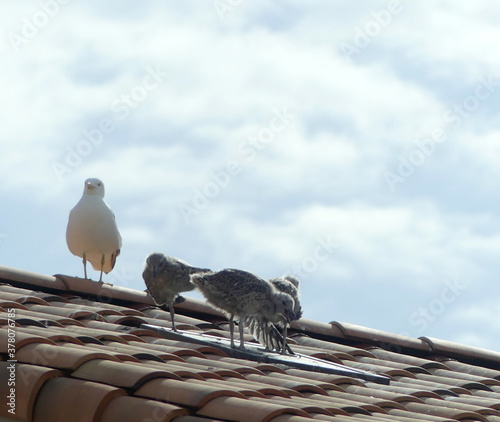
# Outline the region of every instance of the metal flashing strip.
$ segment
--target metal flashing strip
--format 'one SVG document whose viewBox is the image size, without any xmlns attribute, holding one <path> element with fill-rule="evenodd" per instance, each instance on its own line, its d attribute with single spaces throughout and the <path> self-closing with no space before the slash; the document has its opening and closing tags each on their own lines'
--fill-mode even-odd
<svg viewBox="0 0 500 422">
<path fill-rule="evenodd" d="M 388 385 L 391 382 L 389 377 L 382 375 L 355 369 L 321 359 L 297 353 L 291 354 L 282 354 L 275 352 L 265 351 L 261 344 L 245 342 L 245 351 L 238 348 L 231 348 L 229 339 L 190 331 L 174 331 L 170 329 L 149 324 L 141 324 L 141 327 L 157 332 L 165 338 L 170 340 L 183 341 L 211 346 L 219 349 L 227 353 L 230 357 L 241 358 L 257 362 L 277 364 L 304 370 L 316 372 L 333 374 L 351 377 L 380 384 Z"/>
</svg>

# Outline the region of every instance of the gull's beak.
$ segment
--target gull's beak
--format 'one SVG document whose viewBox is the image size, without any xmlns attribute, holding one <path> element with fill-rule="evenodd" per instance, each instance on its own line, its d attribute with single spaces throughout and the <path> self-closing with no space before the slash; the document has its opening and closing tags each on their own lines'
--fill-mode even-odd
<svg viewBox="0 0 500 422">
<path fill-rule="evenodd" d="M 284 315 L 288 323 L 295 319 L 295 313 L 291 310 L 286 309 L 285 311 L 285 315 Z"/>
<path fill-rule="evenodd" d="M 87 189 L 91 190 L 95 189 L 95 188 L 94 184 L 93 186 L 91 182 L 87 182 L 86 186 L 87 188 Z"/>
</svg>

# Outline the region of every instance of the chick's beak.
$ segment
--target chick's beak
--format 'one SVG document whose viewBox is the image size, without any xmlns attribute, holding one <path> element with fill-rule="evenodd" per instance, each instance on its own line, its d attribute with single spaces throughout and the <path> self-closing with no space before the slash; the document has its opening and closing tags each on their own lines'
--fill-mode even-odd
<svg viewBox="0 0 500 422">
<path fill-rule="evenodd" d="M 288 323 L 295 319 L 295 314 L 292 310 L 286 309 L 285 312 L 285 317 Z"/>
</svg>

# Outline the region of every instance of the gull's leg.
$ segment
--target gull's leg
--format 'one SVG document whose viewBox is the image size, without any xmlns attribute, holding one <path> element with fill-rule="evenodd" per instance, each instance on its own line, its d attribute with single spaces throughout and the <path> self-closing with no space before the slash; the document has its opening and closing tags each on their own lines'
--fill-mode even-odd
<svg viewBox="0 0 500 422">
<path fill-rule="evenodd" d="M 87 279 L 86 262 L 87 264 L 86 255 L 87 254 L 83 253 L 83 258 L 82 260 L 84 268 L 84 278 Z"/>
<path fill-rule="evenodd" d="M 260 324 L 262 332 L 263 339 L 265 347 L 265 351 L 270 351 L 271 349 L 269 331 L 269 327 L 266 323 L 262 322 L 260 322 Z"/>
<path fill-rule="evenodd" d="M 286 354 L 287 344 L 286 340 L 287 336 L 287 330 L 288 324 L 289 323 L 285 322 L 283 330 L 283 343 L 281 352 L 282 354 Z"/>
<path fill-rule="evenodd" d="M 171 319 L 173 331 L 177 331 L 176 327 L 175 326 L 174 317 L 175 313 L 173 305 L 174 300 L 172 300 L 169 307 Z"/>
<path fill-rule="evenodd" d="M 245 349 L 244 344 L 244 335 L 243 333 L 244 329 L 243 318 L 240 318 L 239 323 L 239 330 L 240 340 L 240 344 L 239 348 L 242 350 L 244 350 Z"/>
<path fill-rule="evenodd" d="M 234 340 L 234 318 L 232 313 L 229 320 L 230 334 L 231 348 L 233 348 L 235 347 Z"/>
<path fill-rule="evenodd" d="M 101 261 L 101 268 L 99 282 L 102 282 L 103 267 L 104 267 L 105 260 L 105 256 L 103 253 Z"/>
</svg>

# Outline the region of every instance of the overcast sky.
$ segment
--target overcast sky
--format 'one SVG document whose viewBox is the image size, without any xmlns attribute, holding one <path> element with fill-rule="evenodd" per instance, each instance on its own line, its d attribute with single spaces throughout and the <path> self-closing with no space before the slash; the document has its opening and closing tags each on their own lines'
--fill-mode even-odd
<svg viewBox="0 0 500 422">
<path fill-rule="evenodd" d="M 106 187 L 106 200 L 115 213 L 123 239 L 122 253 L 105 281 L 140 290 L 145 288 L 141 275 L 146 255 L 156 251 L 181 258 L 192 264 L 215 269 L 242 268 L 266 278 L 292 273 L 300 278 L 304 317 L 324 322 L 342 321 L 415 337 L 430 336 L 500 351 L 500 56 L 498 52 L 500 5 L 485 1 L 400 2 L 392 1 L 260 1 L 256 0 L 170 1 L 61 1 L 16 2 L 1 0 L 0 113 L 0 264 L 39 273 L 83 276 L 82 260 L 69 252 L 64 239 L 68 213 L 80 198 L 86 177 L 101 177 Z"/>
</svg>

